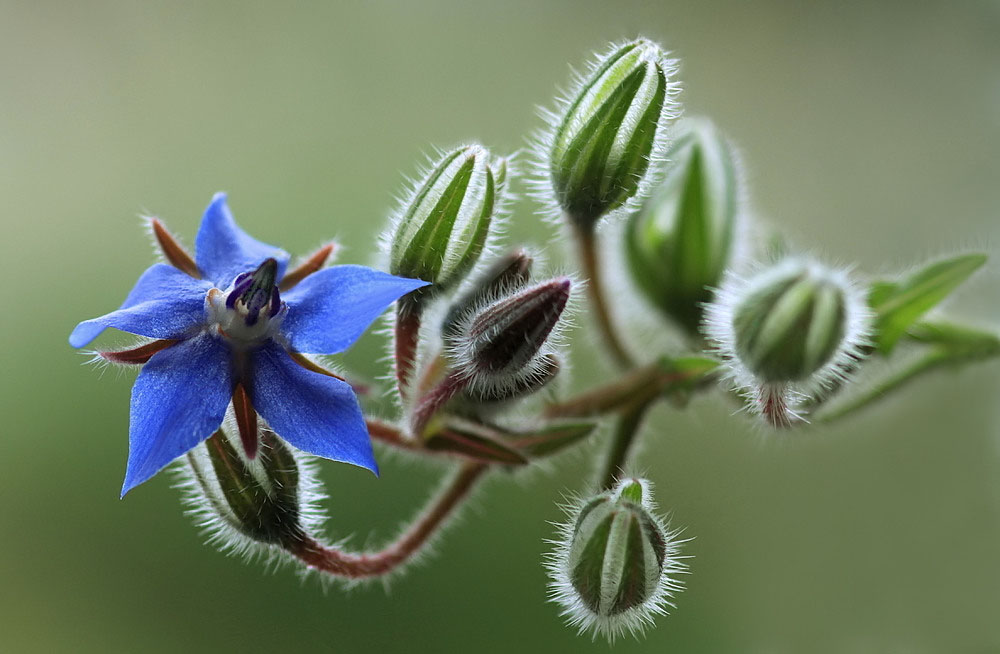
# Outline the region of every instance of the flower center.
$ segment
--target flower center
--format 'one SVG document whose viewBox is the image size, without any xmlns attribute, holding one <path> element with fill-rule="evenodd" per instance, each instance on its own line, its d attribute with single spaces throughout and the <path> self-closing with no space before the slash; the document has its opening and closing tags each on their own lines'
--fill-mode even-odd
<svg viewBox="0 0 1000 654">
<path fill-rule="evenodd" d="M 270 257 L 255 270 L 239 274 L 226 292 L 215 289 L 209 290 L 208 299 L 211 323 L 217 327 L 219 333 L 235 344 L 244 347 L 260 344 L 275 334 L 287 310 L 287 306 L 281 301 L 277 285 L 277 261 Z"/>
</svg>

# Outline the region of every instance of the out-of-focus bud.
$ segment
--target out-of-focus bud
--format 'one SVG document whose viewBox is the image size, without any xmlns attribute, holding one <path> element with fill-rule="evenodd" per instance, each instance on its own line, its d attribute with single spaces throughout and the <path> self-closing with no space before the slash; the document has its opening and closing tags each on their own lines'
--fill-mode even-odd
<svg viewBox="0 0 1000 654">
<path fill-rule="evenodd" d="M 482 145 L 472 144 L 450 151 L 440 158 L 429 173 L 418 184 L 399 212 L 390 241 L 390 272 L 395 275 L 420 279 L 433 283 L 427 292 L 441 291 L 453 286 L 474 266 L 487 243 L 492 224 L 502 204 L 507 184 L 507 160 L 492 155 Z"/>
<path fill-rule="evenodd" d="M 612 490 L 598 495 L 571 510 L 569 523 L 561 525 L 556 548 L 547 563 L 552 580 L 550 591 L 553 600 L 563 606 L 563 614 L 572 626 L 602 634 L 612 641 L 624 632 L 639 633 L 659 614 L 665 613 L 671 594 L 683 587 L 671 576 L 684 569 L 677 559 L 678 547 L 676 533 L 668 530 L 654 512 L 650 482 L 639 479 L 625 479 Z"/>
<path fill-rule="evenodd" d="M 850 282 L 846 273 L 809 260 L 793 258 L 785 260 L 746 279 L 728 278 L 706 312 L 706 332 L 731 370 L 732 376 L 751 396 L 755 409 L 776 426 L 787 426 L 797 417 L 790 407 L 793 389 L 814 395 L 835 381 L 840 380 L 864 357 L 871 320 L 863 292 Z"/>
<path fill-rule="evenodd" d="M 190 502 L 203 525 L 222 548 L 243 551 L 259 546 L 296 542 L 306 533 L 302 520 L 304 498 L 300 492 L 300 468 L 290 449 L 273 432 L 261 430 L 261 451 L 250 461 L 223 429 L 190 452 L 188 459 L 191 475 L 186 484 Z"/>
<path fill-rule="evenodd" d="M 442 323 L 442 333 L 446 339 L 453 337 L 464 316 L 491 300 L 521 289 L 530 281 L 533 259 L 524 249 L 516 249 L 496 259 L 475 282 L 470 290 L 452 303 Z"/>
<path fill-rule="evenodd" d="M 686 119 L 679 124 L 666 156 L 669 162 L 665 178 L 639 211 L 630 218 L 625 241 L 629 267 L 637 286 L 655 306 L 690 332 L 696 335 L 701 322 L 703 304 L 711 300 L 713 288 L 719 285 L 734 256 L 741 200 L 736 162 L 731 146 L 711 122 L 705 119 Z"/>
<path fill-rule="evenodd" d="M 671 80 L 676 71 L 676 62 L 669 59 L 659 45 L 645 39 L 639 39 L 612 47 L 610 52 L 595 62 L 589 73 L 559 106 L 561 110 L 549 116 L 551 129 L 539 146 L 545 177 L 541 184 L 548 202 L 554 202 L 565 216 L 583 229 L 591 230 L 598 220 L 630 202 L 639 200 L 646 190 L 650 163 L 660 158 L 666 138 L 666 125 L 676 114 L 675 97 L 680 87 Z"/>
<path fill-rule="evenodd" d="M 538 389 L 558 372 L 558 362 L 548 351 L 552 333 L 556 329 L 570 296 L 571 281 L 564 277 L 540 283 L 511 294 L 470 313 L 446 341 L 453 370 L 465 381 L 465 392 L 469 397 L 495 400 L 512 398 Z"/>
</svg>

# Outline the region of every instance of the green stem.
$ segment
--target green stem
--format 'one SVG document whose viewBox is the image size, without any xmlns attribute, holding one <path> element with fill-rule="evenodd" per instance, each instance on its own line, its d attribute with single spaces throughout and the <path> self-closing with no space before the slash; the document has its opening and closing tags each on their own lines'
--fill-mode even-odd
<svg viewBox="0 0 1000 654">
<path fill-rule="evenodd" d="M 634 366 L 634 362 L 619 338 L 613 323 L 603 287 L 600 262 L 598 257 L 595 228 L 591 227 L 576 227 L 576 233 L 581 267 L 587 278 L 587 289 L 591 306 L 600 332 L 606 347 L 618 365 L 625 370 Z"/>
<path fill-rule="evenodd" d="M 618 412 L 640 400 L 651 399 L 671 391 L 694 390 L 712 386 L 715 380 L 714 367 L 694 367 L 671 370 L 660 361 L 634 369 L 619 379 L 603 386 L 587 391 L 563 401 L 549 404 L 545 407 L 543 415 L 547 418 L 570 418 L 591 417 Z"/>
<path fill-rule="evenodd" d="M 601 489 L 610 489 L 625 471 L 629 454 L 638 434 L 644 417 L 648 409 L 654 402 L 654 398 L 649 398 L 635 404 L 619 418 L 601 477 Z"/>
</svg>

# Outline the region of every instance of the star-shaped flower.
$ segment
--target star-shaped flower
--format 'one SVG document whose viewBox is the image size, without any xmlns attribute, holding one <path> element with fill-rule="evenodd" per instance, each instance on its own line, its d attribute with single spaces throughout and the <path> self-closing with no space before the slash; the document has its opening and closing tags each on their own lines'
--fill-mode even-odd
<svg viewBox="0 0 1000 654">
<path fill-rule="evenodd" d="M 256 456 L 258 413 L 287 443 L 317 456 L 377 470 L 366 425 L 351 385 L 308 360 L 303 354 L 332 354 L 346 350 L 391 303 L 427 282 L 398 277 L 361 266 L 347 265 L 321 268 L 333 247 L 323 248 L 299 268 L 285 275 L 290 255 L 280 249 L 253 239 L 237 226 L 226 203 L 226 194 L 218 193 L 207 208 L 196 238 L 195 258 L 191 258 L 155 219 L 152 226 L 170 264 L 157 263 L 145 271 L 118 310 L 78 324 L 68 339 L 75 349 L 88 345 L 107 327 L 159 340 L 126 351 L 101 353 L 111 361 L 144 364 L 133 386 L 130 413 L 130 451 L 122 495 L 150 478 L 218 430 L 232 401 L 244 448 L 249 458 Z"/>
</svg>

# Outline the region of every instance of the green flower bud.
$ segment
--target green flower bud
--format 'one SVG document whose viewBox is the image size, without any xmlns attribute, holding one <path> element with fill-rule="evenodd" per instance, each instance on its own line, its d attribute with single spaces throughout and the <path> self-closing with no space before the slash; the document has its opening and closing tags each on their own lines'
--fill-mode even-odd
<svg viewBox="0 0 1000 654">
<path fill-rule="evenodd" d="M 755 409 L 776 426 L 787 426 L 797 417 L 791 409 L 794 388 L 812 396 L 835 381 L 841 381 L 864 355 L 871 319 L 863 293 L 849 281 L 846 273 L 804 259 L 787 259 L 746 279 L 728 278 L 706 310 L 706 333 L 730 369 L 731 375 L 750 395 Z"/>
<path fill-rule="evenodd" d="M 599 494 L 571 510 L 571 522 L 561 526 L 556 550 L 547 564 L 553 579 L 550 589 L 553 599 L 562 605 L 564 614 L 572 626 L 602 634 L 612 640 L 624 632 L 639 633 L 659 614 L 663 614 L 672 594 L 683 587 L 671 576 L 684 568 L 677 560 L 678 546 L 675 533 L 668 530 L 654 513 L 650 482 L 638 479 L 625 479 L 612 490 Z"/>
<path fill-rule="evenodd" d="M 641 209 L 630 217 L 625 240 L 629 267 L 636 284 L 653 305 L 693 334 L 697 333 L 702 318 L 703 304 L 711 300 L 713 288 L 718 286 L 734 257 L 740 208 L 740 194 L 736 160 L 729 143 L 710 121 L 686 119 L 679 124 L 666 156 L 669 162 L 666 176 Z"/>
<path fill-rule="evenodd" d="M 482 146 L 475 144 L 461 147 L 444 154 L 415 188 L 400 210 L 390 237 L 390 272 L 395 275 L 420 279 L 434 283 L 427 292 L 444 291 L 459 282 L 478 260 L 490 237 L 492 225 L 503 204 L 507 178 L 507 160 L 493 156 Z"/>
<path fill-rule="evenodd" d="M 538 145 L 541 173 L 539 193 L 581 228 L 590 229 L 604 216 L 642 198 L 648 185 L 650 163 L 660 159 L 666 138 L 666 125 L 676 114 L 675 97 L 680 88 L 672 79 L 677 66 L 656 43 L 641 38 L 614 47 L 594 64 L 567 99 L 559 102 L 561 111 L 548 115 L 550 129 Z"/>
<path fill-rule="evenodd" d="M 181 482 L 193 512 L 216 543 L 223 549 L 245 553 L 296 542 L 315 529 L 319 513 L 313 504 L 316 498 L 309 489 L 315 485 L 311 470 L 303 467 L 287 445 L 270 430 L 262 430 L 260 434 L 261 449 L 251 461 L 243 452 L 237 436 L 229 436 L 237 430 L 224 428 L 187 454 L 187 471 Z"/>
</svg>

